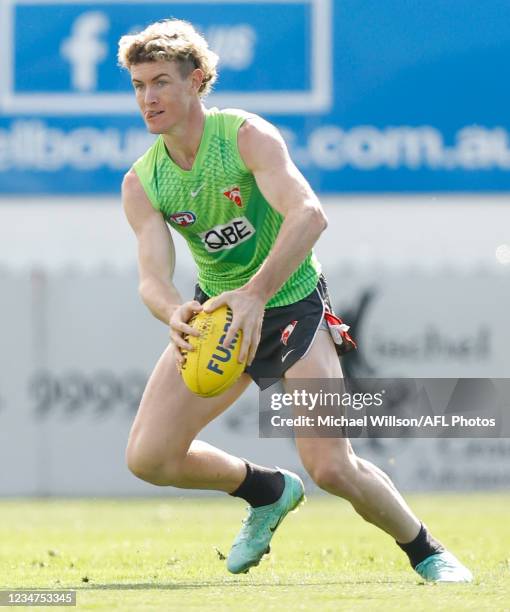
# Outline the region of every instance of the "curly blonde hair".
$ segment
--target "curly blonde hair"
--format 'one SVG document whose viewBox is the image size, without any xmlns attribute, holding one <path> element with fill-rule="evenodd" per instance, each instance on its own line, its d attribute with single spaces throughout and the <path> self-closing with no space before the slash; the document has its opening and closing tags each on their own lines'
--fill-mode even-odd
<svg viewBox="0 0 510 612">
<path fill-rule="evenodd" d="M 185 79 L 196 67 L 203 71 L 204 77 L 198 94 L 203 97 L 208 94 L 217 78 L 217 70 L 218 56 L 209 47 L 207 42 L 203 36 L 199 34 L 191 24 L 185 21 L 176 19 L 170 19 L 153 23 L 139 33 L 123 36 L 119 42 L 118 60 L 120 65 L 128 70 L 134 65 L 147 62 L 161 61 L 176 61 L 181 75 Z"/>
</svg>

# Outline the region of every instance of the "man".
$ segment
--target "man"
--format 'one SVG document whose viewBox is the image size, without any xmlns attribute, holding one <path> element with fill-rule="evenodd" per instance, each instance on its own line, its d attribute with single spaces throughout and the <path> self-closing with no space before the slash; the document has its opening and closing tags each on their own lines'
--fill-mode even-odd
<svg viewBox="0 0 510 612">
<path fill-rule="evenodd" d="M 269 549 L 272 534 L 283 518 L 303 500 L 303 482 L 293 473 L 255 465 L 195 439 L 199 431 L 234 402 L 253 380 L 282 377 L 287 384 L 298 378 L 342 378 L 338 354 L 354 344 L 343 327 L 335 345 L 323 315 L 340 325 L 330 310 L 327 288 L 311 248 L 328 224 L 319 201 L 290 158 L 278 130 L 259 117 L 236 110 L 205 109 L 202 100 L 216 79 L 217 58 L 205 41 L 187 22 L 172 20 L 152 24 L 139 34 L 124 36 L 119 43 L 119 63 L 129 70 L 140 110 L 151 133 L 160 135 L 153 146 L 134 165 L 123 181 L 123 203 L 127 217 L 137 237 L 141 297 L 154 316 L 170 327 L 171 341 L 151 375 L 131 431 L 127 451 L 128 467 L 140 478 L 157 485 L 219 490 L 244 499 L 251 505 L 248 516 L 230 551 L 226 566 L 233 573 L 247 572 Z M 349 500 L 358 514 L 391 535 L 408 556 L 413 567 L 426 580 L 462 582 L 471 581 L 471 573 L 433 538 L 411 511 L 388 477 L 373 464 L 356 456 L 347 438 L 296 438 L 297 448 L 305 469 L 322 489 Z M 228 347 L 238 329 L 243 329 L 240 361 L 247 357 L 248 367 L 237 383 L 219 397 L 203 399 L 193 395 L 185 386 L 178 370 L 184 359 L 182 352 L 191 349 L 185 335 L 199 335 L 187 323 L 209 297 L 215 297 L 208 311 L 227 303 L 233 310 L 233 321 L 224 343 Z M 174 249 L 167 223 L 185 237 L 198 268 L 198 285 L 195 300 L 183 302 L 172 282 Z"/>
</svg>

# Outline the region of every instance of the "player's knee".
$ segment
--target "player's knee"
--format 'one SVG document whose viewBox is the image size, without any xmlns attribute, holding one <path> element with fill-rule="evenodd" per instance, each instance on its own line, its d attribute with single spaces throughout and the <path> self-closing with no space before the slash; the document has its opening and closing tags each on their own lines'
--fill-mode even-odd
<svg viewBox="0 0 510 612">
<path fill-rule="evenodd" d="M 311 471 L 311 476 L 315 483 L 322 489 L 328 492 L 345 497 L 348 490 L 349 484 L 336 465 L 319 465 Z"/>
<path fill-rule="evenodd" d="M 156 457 L 148 455 L 140 451 L 133 445 L 128 445 L 126 452 L 126 461 L 128 469 L 137 477 L 150 483 L 157 470 L 158 472 L 159 463 Z"/>
<path fill-rule="evenodd" d="M 348 461 L 343 461 L 331 460 L 333 461 L 319 463 L 310 470 L 310 474 L 315 483 L 322 489 L 333 494 L 349 500 L 354 497 L 357 486 L 354 466 Z"/>
<path fill-rule="evenodd" d="M 168 456 L 158 452 L 154 449 L 150 450 L 145 450 L 138 447 L 134 444 L 129 444 L 126 453 L 126 462 L 129 470 L 137 477 L 152 484 L 166 486 L 176 484 L 180 481 L 179 463 L 176 461 L 169 461 Z"/>
</svg>

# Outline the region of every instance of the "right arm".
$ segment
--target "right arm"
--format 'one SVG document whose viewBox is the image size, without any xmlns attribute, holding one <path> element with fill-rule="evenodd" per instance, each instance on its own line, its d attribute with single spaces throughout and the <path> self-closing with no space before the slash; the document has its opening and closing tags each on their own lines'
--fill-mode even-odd
<svg viewBox="0 0 510 612">
<path fill-rule="evenodd" d="M 138 246 L 139 292 L 142 300 L 154 316 L 164 323 L 170 326 L 170 337 L 177 346 L 189 350 L 191 346 L 183 340 L 182 334 L 199 334 L 187 324 L 193 313 L 203 309 L 197 301 L 182 303 L 182 299 L 172 280 L 175 263 L 175 250 L 170 232 L 161 213 L 153 208 L 133 168 L 125 175 L 122 185 L 122 198 L 125 214 L 137 238 Z"/>
</svg>

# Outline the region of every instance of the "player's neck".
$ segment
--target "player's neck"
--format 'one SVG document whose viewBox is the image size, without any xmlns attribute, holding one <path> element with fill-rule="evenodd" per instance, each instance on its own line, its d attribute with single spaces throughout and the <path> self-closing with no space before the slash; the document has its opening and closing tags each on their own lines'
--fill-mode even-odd
<svg viewBox="0 0 510 612">
<path fill-rule="evenodd" d="M 191 108 L 186 120 L 179 124 L 173 127 L 171 131 L 162 135 L 168 152 L 173 161 L 184 170 L 191 169 L 199 149 L 205 125 L 205 108 L 200 103 Z"/>
</svg>

